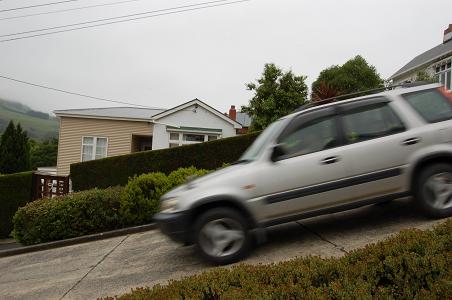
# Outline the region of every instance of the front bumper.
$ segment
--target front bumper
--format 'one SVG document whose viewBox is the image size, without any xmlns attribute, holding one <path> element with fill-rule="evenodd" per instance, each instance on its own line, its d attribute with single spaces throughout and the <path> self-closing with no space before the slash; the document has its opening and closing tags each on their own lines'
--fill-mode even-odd
<svg viewBox="0 0 452 300">
<path fill-rule="evenodd" d="M 157 213 L 153 218 L 159 228 L 164 234 L 168 236 L 174 241 L 185 244 L 191 244 L 191 239 L 189 219 L 189 213 L 185 211 L 182 212 L 172 213 Z"/>
</svg>

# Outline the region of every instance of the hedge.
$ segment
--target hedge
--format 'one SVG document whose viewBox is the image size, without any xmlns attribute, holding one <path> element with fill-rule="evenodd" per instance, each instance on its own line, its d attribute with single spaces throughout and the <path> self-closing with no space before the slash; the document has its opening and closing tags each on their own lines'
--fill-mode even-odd
<svg viewBox="0 0 452 300">
<path fill-rule="evenodd" d="M 28 245 L 64 239 L 136 225 L 151 223 L 153 215 L 159 210 L 160 196 L 174 187 L 183 183 L 188 176 L 195 175 L 202 176 L 209 171 L 192 168 L 181 168 L 167 175 L 160 173 L 150 173 L 131 178 L 126 186 L 103 189 L 93 189 L 55 198 L 36 200 L 18 209 L 13 219 L 14 227 L 13 236 L 18 242 Z"/>
<path fill-rule="evenodd" d="M 24 173 L 19 173 L 7 175 L 0 175 L 0 238 L 8 237 L 13 228 L 12 219 L 18 208 L 32 200 L 32 187 L 33 181 L 32 176 L 32 172 L 22 172 Z"/>
<path fill-rule="evenodd" d="M 259 133 L 250 134 L 197 144 L 190 145 L 174 148 L 142 152 L 79 163 L 72 164 L 70 168 L 70 174 L 72 181 L 72 186 L 75 191 L 85 190 L 93 188 L 105 188 L 110 186 L 125 185 L 128 181 L 129 177 L 145 173 L 156 172 L 161 172 L 167 174 L 181 167 L 188 167 L 193 166 L 199 169 L 215 169 L 222 166 L 225 163 L 230 163 L 236 161 L 252 143 Z"/>
<path fill-rule="evenodd" d="M 450 219 L 431 230 L 425 231 L 413 229 L 405 230 L 386 240 L 351 252 L 339 258 L 304 257 L 276 264 L 264 265 L 239 265 L 232 268 L 219 268 L 183 279 L 170 281 L 168 285 L 157 285 L 151 288 L 139 288 L 115 299 L 129 300 L 160 299 L 452 299 L 452 220 Z"/>
<path fill-rule="evenodd" d="M 122 225 L 121 219 L 118 211 L 120 207 L 119 201 L 122 188 L 116 187 L 102 190 L 94 189 L 59 197 L 41 199 L 28 203 L 23 207 L 19 208 L 13 218 L 14 227 L 13 236 L 18 242 L 27 245 L 69 238 L 120 228 Z"/>
</svg>

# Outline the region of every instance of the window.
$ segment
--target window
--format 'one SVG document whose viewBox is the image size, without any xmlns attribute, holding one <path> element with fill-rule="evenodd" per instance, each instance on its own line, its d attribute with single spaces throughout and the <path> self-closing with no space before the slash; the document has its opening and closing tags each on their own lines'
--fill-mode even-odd
<svg viewBox="0 0 452 300">
<path fill-rule="evenodd" d="M 345 138 L 348 143 L 354 143 L 385 136 L 404 131 L 405 129 L 403 124 L 393 110 L 389 107 L 388 103 L 376 103 L 348 111 L 342 116 Z"/>
<path fill-rule="evenodd" d="M 197 134 L 183 134 L 183 141 L 194 142 L 204 142 L 205 140 L 205 135 Z"/>
<path fill-rule="evenodd" d="M 449 119 L 452 119 L 452 104 L 448 101 L 446 97 L 441 94 L 437 89 L 431 89 L 407 94 L 403 95 L 403 96 L 407 101 L 426 121 L 430 123 L 437 122 Z"/>
<path fill-rule="evenodd" d="M 169 143 L 170 148 L 179 146 L 184 145 L 198 143 L 202 143 L 202 142 L 215 140 L 221 138 L 221 135 L 214 134 L 194 133 L 174 132 L 170 132 L 169 134 L 170 138 Z"/>
<path fill-rule="evenodd" d="M 86 161 L 103 158 L 107 156 L 107 138 L 101 137 L 83 137 L 82 142 L 82 161 Z"/>
<path fill-rule="evenodd" d="M 438 78 L 438 82 L 440 83 L 449 90 L 451 90 L 452 85 L 451 66 L 451 61 L 449 60 L 448 62 L 444 61 L 439 64 L 435 66 L 435 74 Z"/>
<path fill-rule="evenodd" d="M 284 153 L 282 158 L 286 158 L 315 152 L 327 149 L 332 148 L 338 145 L 337 140 L 335 121 L 334 116 L 325 117 L 319 118 L 297 126 L 285 133 L 280 137 L 279 142 L 282 146 Z M 303 116 L 299 117 L 302 119 Z"/>
</svg>

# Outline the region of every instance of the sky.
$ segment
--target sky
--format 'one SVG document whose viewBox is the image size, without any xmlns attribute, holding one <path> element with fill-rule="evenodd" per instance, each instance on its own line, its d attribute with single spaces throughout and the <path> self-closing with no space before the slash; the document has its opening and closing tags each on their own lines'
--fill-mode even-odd
<svg viewBox="0 0 452 300">
<path fill-rule="evenodd" d="M 443 32 L 452 21 L 452 1 L 448 0 L 374 0 L 252 0 L 249 1 L 66 32 L 5 42 L 0 42 L 0 75 L 77 93 L 158 108 L 170 108 L 193 99 L 197 98 L 225 113 L 231 105 L 246 105 L 253 95 L 244 85 L 259 78 L 266 63 L 274 63 L 285 70 L 291 70 L 297 75 L 306 75 L 308 86 L 315 80 L 321 70 L 332 65 L 345 63 L 349 59 L 359 54 L 376 67 L 382 78 L 387 78 L 418 54 L 442 43 Z M 152 11 L 205 2 L 208 0 L 136 0 L 127 2 L 119 0 L 76 0 L 63 3 L 16 10 L 8 9 L 50 3 L 58 0 L 0 0 L 0 40 L 26 35 L 3 36 L 15 33 Z M 69 95 L 25 85 L 0 78 L 0 99 L 18 101 L 40 111 L 49 112 L 60 109 L 123 106 L 118 104 Z M 114 2 L 124 2 L 113 5 L 11 19 L 13 17 Z"/>
</svg>

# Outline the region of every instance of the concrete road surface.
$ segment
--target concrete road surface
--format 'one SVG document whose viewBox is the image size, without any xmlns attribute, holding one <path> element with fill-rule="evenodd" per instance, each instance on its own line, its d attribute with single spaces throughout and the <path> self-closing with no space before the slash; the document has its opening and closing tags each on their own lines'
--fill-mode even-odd
<svg viewBox="0 0 452 300">
<path fill-rule="evenodd" d="M 184 247 L 174 243 L 155 230 L 147 232 L 44 251 L 8 257 L 0 259 L 0 299 L 94 299 L 98 297 L 119 295 L 137 286 L 152 286 L 157 283 L 165 283 L 169 279 L 175 279 L 213 268 L 196 256 L 192 247 Z M 438 222 L 424 218 L 414 211 L 409 200 L 400 200 L 381 206 L 369 206 L 345 212 L 313 218 L 274 227 L 269 230 L 268 242 L 258 247 L 245 262 L 251 264 L 276 262 L 306 255 L 319 255 L 325 257 L 340 256 L 349 251 L 383 239 L 405 228 L 429 228 Z"/>
</svg>

